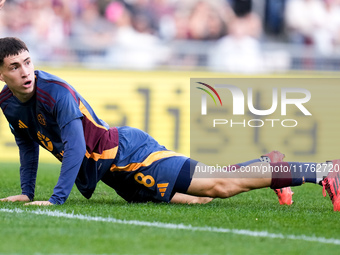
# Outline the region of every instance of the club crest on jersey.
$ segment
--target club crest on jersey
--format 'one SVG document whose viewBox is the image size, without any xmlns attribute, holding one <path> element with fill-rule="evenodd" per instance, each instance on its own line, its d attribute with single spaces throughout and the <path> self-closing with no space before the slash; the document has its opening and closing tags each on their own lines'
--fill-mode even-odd
<svg viewBox="0 0 340 255">
<path fill-rule="evenodd" d="M 42 114 L 38 114 L 37 117 L 38 120 L 41 125 L 46 126 L 46 121 L 43 115 Z"/>
<path fill-rule="evenodd" d="M 42 144 L 47 150 L 52 151 L 53 149 L 53 145 L 50 139 L 42 134 L 41 135 L 40 131 L 38 131 L 37 136 L 39 140 L 40 140 Z"/>
</svg>

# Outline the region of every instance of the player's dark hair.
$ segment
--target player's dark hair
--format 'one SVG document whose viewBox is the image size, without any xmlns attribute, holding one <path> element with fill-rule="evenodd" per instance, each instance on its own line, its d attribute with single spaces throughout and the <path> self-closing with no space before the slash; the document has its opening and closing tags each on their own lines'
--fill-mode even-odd
<svg viewBox="0 0 340 255">
<path fill-rule="evenodd" d="M 25 43 L 19 39 L 14 37 L 7 37 L 3 38 L 0 38 L 0 66 L 3 66 L 4 62 L 4 59 L 9 56 L 15 56 L 22 52 L 23 51 L 29 51 Z"/>
</svg>

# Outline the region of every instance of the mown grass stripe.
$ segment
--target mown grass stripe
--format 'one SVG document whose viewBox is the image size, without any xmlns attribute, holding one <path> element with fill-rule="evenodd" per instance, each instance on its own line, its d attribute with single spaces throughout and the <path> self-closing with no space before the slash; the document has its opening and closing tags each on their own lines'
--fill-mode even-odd
<svg viewBox="0 0 340 255">
<path fill-rule="evenodd" d="M 186 230 L 193 231 L 211 232 L 222 233 L 228 233 L 247 236 L 258 237 L 270 238 L 275 239 L 280 239 L 297 240 L 313 242 L 329 244 L 340 245 L 340 239 L 329 238 L 312 236 L 302 235 L 286 235 L 282 234 L 270 233 L 266 231 L 255 231 L 243 229 L 234 229 L 211 227 L 207 226 L 203 227 L 197 227 L 189 225 L 169 223 L 155 222 L 151 222 L 135 220 L 127 220 L 117 219 L 109 217 L 107 218 L 95 216 L 90 216 L 78 214 L 68 213 L 58 211 L 44 210 L 39 209 L 33 211 L 29 210 L 15 209 L 9 209 L 1 208 L 0 212 L 9 213 L 29 213 L 38 215 L 42 215 L 52 217 L 57 217 L 90 221 L 105 222 L 120 224 L 152 227 L 168 229 Z"/>
</svg>

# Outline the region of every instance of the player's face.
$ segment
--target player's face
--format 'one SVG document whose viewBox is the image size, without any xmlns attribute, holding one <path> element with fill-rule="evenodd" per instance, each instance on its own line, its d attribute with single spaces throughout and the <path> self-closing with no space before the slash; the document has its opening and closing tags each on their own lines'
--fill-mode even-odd
<svg viewBox="0 0 340 255">
<path fill-rule="evenodd" d="M 17 55 L 13 56 L 9 56 L 4 59 L 4 63 L 0 70 L 0 80 L 4 81 L 12 92 L 21 102 L 25 102 L 29 100 L 33 96 L 35 88 L 35 80 L 34 67 L 31 61 L 30 55 L 28 51 L 22 51 Z"/>
</svg>

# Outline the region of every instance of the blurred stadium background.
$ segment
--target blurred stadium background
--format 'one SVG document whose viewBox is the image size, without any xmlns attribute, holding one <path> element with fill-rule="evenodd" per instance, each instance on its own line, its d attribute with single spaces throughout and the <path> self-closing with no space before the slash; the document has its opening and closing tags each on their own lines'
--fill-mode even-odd
<svg viewBox="0 0 340 255">
<path fill-rule="evenodd" d="M 340 51 L 340 21 L 339 0 L 166 0 L 76 0 L 72 1 L 62 0 L 8 0 L 0 16 L 0 36 L 16 36 L 22 38 L 30 47 L 35 56 L 35 61 L 49 65 L 80 65 L 85 67 L 150 70 L 157 69 L 181 69 L 186 68 L 190 70 L 200 69 L 217 71 L 251 73 L 296 70 L 338 70 Z"/>
<path fill-rule="evenodd" d="M 112 125 L 128 125 L 140 128 L 148 132 L 169 148 L 186 154 L 190 153 L 189 138 L 189 78 L 200 77 L 248 77 L 252 75 L 283 77 L 295 75 L 302 76 L 337 77 L 340 64 L 340 0 L 128 0 L 124 1 L 108 0 L 8 0 L 0 14 L 0 37 L 11 36 L 19 37 L 27 43 L 37 69 L 43 69 L 58 75 L 67 81 L 83 94 L 96 110 L 99 116 Z M 4 117 L 0 117 L 0 161 L 17 160 L 18 153 Z M 50 161 L 52 157 L 42 154 L 42 160 Z M 319 153 L 316 149 L 306 156 L 314 156 Z M 259 150 L 250 156 L 257 156 L 263 151 Z"/>
</svg>

